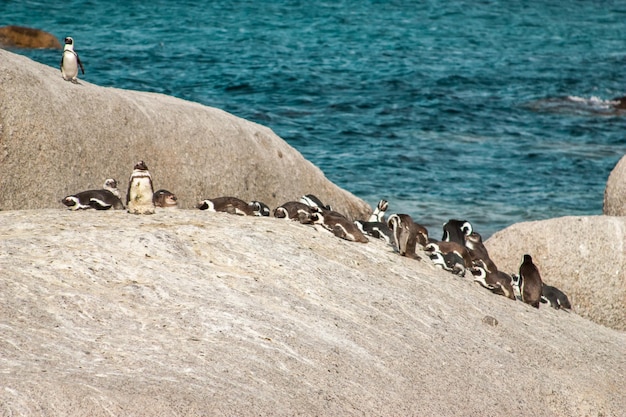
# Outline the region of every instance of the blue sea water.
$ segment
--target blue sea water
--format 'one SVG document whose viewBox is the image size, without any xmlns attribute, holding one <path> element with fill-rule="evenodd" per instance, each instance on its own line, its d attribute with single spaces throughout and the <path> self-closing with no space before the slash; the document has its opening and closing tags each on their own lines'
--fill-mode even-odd
<svg viewBox="0 0 626 417">
<path fill-rule="evenodd" d="M 626 1 L 487 0 L 477 1 L 441 0 L 410 1 L 342 0 L 312 2 L 296 0 L 258 1 L 116 1 L 55 1 L 3 0 L 0 4 L 0 25 L 13 24 L 41 28 L 61 38 L 72 35 L 87 72 L 82 79 L 98 85 L 163 93 L 216 107 L 269 127 L 325 172 L 327 178 L 375 206 L 381 197 L 390 201 L 390 212 L 406 212 L 428 228 L 437 239 L 443 222 L 451 218 L 469 219 L 484 237 L 513 223 L 569 215 L 601 215 L 605 183 L 612 168 L 626 152 L 626 111 L 615 111 L 609 100 L 626 94 Z M 37 61 L 57 68 L 61 53 L 47 50 L 17 50 Z"/>
</svg>

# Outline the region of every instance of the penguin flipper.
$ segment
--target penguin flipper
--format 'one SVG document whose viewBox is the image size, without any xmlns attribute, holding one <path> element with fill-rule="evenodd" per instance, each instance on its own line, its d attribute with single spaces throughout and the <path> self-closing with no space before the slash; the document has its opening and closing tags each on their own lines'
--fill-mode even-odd
<svg viewBox="0 0 626 417">
<path fill-rule="evenodd" d="M 113 206 L 99 199 L 95 198 L 91 198 L 89 201 L 89 205 L 93 208 L 97 210 L 107 210 L 109 209 Z"/>
<path fill-rule="evenodd" d="M 83 75 L 85 74 L 84 67 L 79 57 L 78 58 L 78 54 L 77 56 L 76 54 L 77 62 L 80 68 Z"/>
</svg>

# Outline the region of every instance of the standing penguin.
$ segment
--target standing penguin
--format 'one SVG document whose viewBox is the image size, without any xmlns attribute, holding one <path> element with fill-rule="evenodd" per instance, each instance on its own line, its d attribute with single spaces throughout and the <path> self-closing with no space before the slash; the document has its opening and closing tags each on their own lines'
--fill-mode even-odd
<svg viewBox="0 0 626 417">
<path fill-rule="evenodd" d="M 389 227 L 393 234 L 396 248 L 401 255 L 420 260 L 421 258 L 416 253 L 417 243 L 423 248 L 428 242 L 428 230 L 423 226 L 414 222 L 410 215 L 406 214 L 392 214 L 387 221 Z"/>
<path fill-rule="evenodd" d="M 533 262 L 532 257 L 526 253 L 523 257 L 523 261 L 519 269 L 520 293 L 522 301 L 534 307 L 539 308 L 539 304 L 541 299 L 543 283 L 538 269 Z"/>
<path fill-rule="evenodd" d="M 129 181 L 127 196 L 127 204 L 128 212 L 132 214 L 155 214 L 155 206 L 153 200 L 154 191 L 151 176 L 144 161 L 140 161 L 135 165 Z"/>
<path fill-rule="evenodd" d="M 73 83 L 78 83 L 77 77 L 78 75 L 78 70 L 79 66 L 83 76 L 84 74 L 84 69 L 83 65 L 74 49 L 74 42 L 72 37 L 66 37 L 64 41 L 65 43 L 64 49 L 61 60 L 60 66 L 63 79 L 67 81 L 71 81 Z"/>
</svg>

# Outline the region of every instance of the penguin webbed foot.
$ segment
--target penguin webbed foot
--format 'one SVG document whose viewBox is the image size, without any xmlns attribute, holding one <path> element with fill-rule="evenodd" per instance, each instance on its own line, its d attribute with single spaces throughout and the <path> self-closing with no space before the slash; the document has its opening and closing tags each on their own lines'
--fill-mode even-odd
<svg viewBox="0 0 626 417">
<path fill-rule="evenodd" d="M 401 256 L 404 256 L 408 258 L 413 259 L 417 261 L 421 261 L 422 259 L 420 256 L 415 253 L 406 253 L 402 254 L 401 252 Z"/>
</svg>

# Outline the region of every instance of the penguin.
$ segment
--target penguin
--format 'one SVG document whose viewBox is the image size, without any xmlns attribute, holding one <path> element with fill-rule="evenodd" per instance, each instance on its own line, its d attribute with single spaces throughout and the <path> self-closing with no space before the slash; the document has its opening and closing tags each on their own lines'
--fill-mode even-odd
<svg viewBox="0 0 626 417">
<path fill-rule="evenodd" d="M 515 290 L 512 283 L 512 276 L 502 271 L 498 270 L 495 274 L 495 280 L 499 283 L 501 287 L 502 293 L 501 295 L 503 295 L 508 298 L 515 301 L 517 299 L 516 296 Z"/>
<path fill-rule="evenodd" d="M 200 202 L 197 206 L 198 209 L 203 210 L 207 210 L 211 212 L 224 212 L 232 214 L 248 216 L 261 216 L 260 210 L 263 210 L 263 207 L 255 202 L 248 203 L 236 197 L 225 196 L 210 199 L 206 199 Z M 267 208 L 267 209 L 269 213 L 269 208 Z"/>
<path fill-rule="evenodd" d="M 378 203 L 376 208 L 370 216 L 368 220 L 368 222 L 373 222 L 384 223 L 385 221 L 384 217 L 388 209 L 389 205 L 387 201 L 383 199 L 381 199 Z"/>
<path fill-rule="evenodd" d="M 67 196 L 60 201 L 71 210 L 82 210 L 86 209 L 107 210 L 111 208 L 116 209 L 125 209 L 120 199 L 111 192 L 112 191 L 102 189 L 104 190 L 88 190 Z"/>
<path fill-rule="evenodd" d="M 155 214 L 155 206 L 153 201 L 154 191 L 151 175 L 144 161 L 139 161 L 134 167 L 132 174 L 130 175 L 126 200 L 128 212 L 132 214 Z"/>
<path fill-rule="evenodd" d="M 541 299 L 543 284 L 539 271 L 534 263 L 530 254 L 523 255 L 523 260 L 519 268 L 519 280 L 520 282 L 519 286 L 522 301 L 536 308 L 539 308 L 539 304 Z"/>
<path fill-rule="evenodd" d="M 481 266 L 475 266 L 477 265 L 471 267 L 470 271 L 474 278 L 474 282 L 478 283 L 485 288 L 491 291 L 499 290 L 501 286 L 497 283 L 492 281 L 490 282 L 487 281 L 487 271 Z"/>
<path fill-rule="evenodd" d="M 392 244 L 393 234 L 384 218 L 384 217 L 389 205 L 387 201 L 383 199 L 381 199 L 371 215 L 369 217 L 367 221 L 359 220 L 354 221 L 354 223 L 359 229 L 363 233 L 374 238 L 384 240 L 387 244 Z"/>
<path fill-rule="evenodd" d="M 516 299 L 521 300 L 520 286 L 521 282 L 520 278 L 518 274 L 511 274 L 511 283 L 513 287 L 515 296 L 516 296 Z"/>
<path fill-rule="evenodd" d="M 480 285 L 496 294 L 501 295 L 513 300 L 516 300 L 515 291 L 512 284 L 512 277 L 504 272 L 498 271 L 494 273 L 486 270 L 485 264 L 481 259 L 469 269 L 474 277 L 474 281 L 479 283 Z"/>
<path fill-rule="evenodd" d="M 452 241 L 460 244 L 465 246 L 465 236 L 469 236 L 473 232 L 473 228 L 470 222 L 465 220 L 451 219 L 443 225 L 443 232 L 442 241 Z"/>
<path fill-rule="evenodd" d="M 77 77 L 79 67 L 84 76 L 84 67 L 78 55 L 74 50 L 74 41 L 72 37 L 66 37 L 63 43 L 65 43 L 60 65 L 62 76 L 64 80 L 74 83 L 78 83 Z"/>
<path fill-rule="evenodd" d="M 353 223 L 359 228 L 362 233 L 384 241 L 388 244 L 393 244 L 393 233 L 386 222 L 370 221 L 362 221 L 358 220 Z"/>
<path fill-rule="evenodd" d="M 424 251 L 426 252 L 433 263 L 443 269 L 461 277 L 465 276 L 466 270 L 465 261 L 459 251 L 450 251 L 445 253 L 440 250 L 438 244 L 435 242 L 430 242 L 424 247 Z M 442 242 L 445 243 L 454 243 L 452 242 Z"/>
<path fill-rule="evenodd" d="M 250 201 L 249 205 L 251 205 L 256 216 L 258 216 L 269 217 L 271 212 L 270 208 L 265 203 L 258 201 Z"/>
<path fill-rule="evenodd" d="M 332 210 L 331 206 L 329 205 L 324 205 L 319 198 L 312 194 L 309 194 L 305 195 L 300 198 L 300 202 L 301 202 L 311 207 L 318 207 L 327 210 Z"/>
<path fill-rule="evenodd" d="M 428 230 L 423 226 L 414 222 L 410 215 L 404 214 L 392 214 L 388 220 L 388 226 L 392 232 L 396 247 L 401 256 L 405 256 L 416 259 L 420 259 L 416 253 L 416 249 L 418 242 L 423 248 L 428 242 Z"/>
<path fill-rule="evenodd" d="M 235 197 L 217 197 L 210 199 L 206 199 L 200 202 L 197 206 L 198 209 L 203 210 L 207 210 L 211 212 L 226 212 L 231 214 L 246 215 L 251 214 L 251 209 L 245 201 Z"/>
<path fill-rule="evenodd" d="M 482 260 L 485 264 L 485 269 L 489 272 L 496 273 L 498 269 L 494 262 L 491 259 L 486 248 L 483 243 L 482 237 L 478 232 L 473 232 L 465 236 L 465 241 L 464 245 L 469 251 L 472 262 L 477 262 L 475 261 Z"/>
<path fill-rule="evenodd" d="M 176 195 L 165 189 L 161 189 L 153 193 L 153 203 L 155 207 L 166 208 L 177 208 L 178 204 Z"/>
<path fill-rule="evenodd" d="M 364 243 L 370 242 L 369 240 L 358 228 L 355 224 L 349 221 L 346 217 L 339 213 L 331 210 L 326 210 L 315 205 L 312 210 L 311 218 L 314 224 L 318 224 L 330 231 L 336 236 L 349 241 Z"/>
<path fill-rule="evenodd" d="M 273 213 L 274 217 L 288 219 L 292 220 L 296 220 L 303 224 L 309 224 L 313 223 L 311 216 L 312 212 L 310 206 L 304 203 L 295 201 L 289 201 L 276 208 Z"/>
<path fill-rule="evenodd" d="M 454 259 L 449 259 L 447 261 L 441 253 L 442 252 L 426 250 L 427 253 L 433 264 L 447 271 L 454 273 L 455 275 L 459 275 L 461 273 L 461 269 L 455 268 L 457 265 Z M 464 276 L 465 271 L 463 268 L 462 272 Z"/>
<path fill-rule="evenodd" d="M 103 187 L 104 190 L 108 190 L 121 200 L 121 194 L 119 189 L 118 188 L 118 184 L 116 180 L 111 178 L 105 180 Z"/>
<path fill-rule="evenodd" d="M 425 252 L 429 254 L 430 259 L 437 265 L 460 276 L 464 276 L 467 268 L 470 268 L 472 264 L 470 255 L 468 250 L 466 247 L 455 242 L 444 242 L 446 241 L 434 242 L 432 241 L 427 244 L 424 247 Z M 440 264 L 443 259 L 444 264 Z"/>
<path fill-rule="evenodd" d="M 557 288 L 543 283 L 541 299 L 541 303 L 546 303 L 557 310 L 562 308 L 567 309 L 572 309 L 571 304 L 566 294 Z"/>
</svg>

